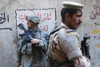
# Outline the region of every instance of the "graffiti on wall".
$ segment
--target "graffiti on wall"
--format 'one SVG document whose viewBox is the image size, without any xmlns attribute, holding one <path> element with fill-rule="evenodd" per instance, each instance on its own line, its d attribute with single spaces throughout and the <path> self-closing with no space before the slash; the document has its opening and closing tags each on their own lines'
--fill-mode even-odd
<svg viewBox="0 0 100 67">
<path fill-rule="evenodd" d="M 5 12 L 1 12 L 3 13 L 0 13 L 0 24 L 4 23 L 5 22 L 9 22 L 9 15 L 6 15 Z"/>
<path fill-rule="evenodd" d="M 38 15 L 41 21 L 41 23 L 39 25 L 40 28 L 46 32 L 49 33 L 55 28 L 56 12 L 55 8 L 52 8 L 48 9 L 18 9 L 15 11 L 16 15 L 16 21 L 18 26 L 21 22 L 22 23 L 25 24 L 23 25 L 27 27 L 26 22 L 27 24 L 26 17 L 26 16 L 31 15 Z"/>
<path fill-rule="evenodd" d="M 100 16 L 100 7 L 95 5 L 94 7 L 93 5 L 94 11 L 91 11 L 90 19 L 93 20 L 97 18 L 97 16 Z"/>
<path fill-rule="evenodd" d="M 4 12 L 0 12 L 0 25 L 5 24 L 3 23 L 8 23 L 9 21 L 9 15 Z M 0 30 L 8 30 L 12 31 L 12 28 L 8 27 L 10 28 L 6 27 L 4 28 L 0 28 Z"/>
<path fill-rule="evenodd" d="M 99 26 L 100 24 L 100 23 L 99 23 L 96 21 L 94 20 L 98 19 L 96 18 L 100 16 L 100 6 L 94 5 L 93 8 L 92 12 L 91 10 L 90 18 L 93 23 L 90 24 L 90 27 Z M 100 32 L 100 30 L 96 29 L 94 29 L 91 33 L 92 35 L 97 34 L 99 34 Z"/>
<path fill-rule="evenodd" d="M 92 9 L 90 16 L 90 19 L 93 23 L 90 24 L 91 30 L 91 38 L 92 36 L 91 40 L 91 44 L 93 44 L 97 50 L 97 48 L 100 48 L 100 31 L 99 27 L 100 25 L 99 21 L 96 20 L 100 17 L 100 6 L 94 5 L 93 7 L 93 11 Z"/>
</svg>

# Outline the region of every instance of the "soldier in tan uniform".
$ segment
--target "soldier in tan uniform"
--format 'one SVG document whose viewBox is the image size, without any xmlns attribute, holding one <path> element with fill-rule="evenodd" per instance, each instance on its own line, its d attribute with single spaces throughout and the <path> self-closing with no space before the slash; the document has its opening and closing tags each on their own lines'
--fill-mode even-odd
<svg viewBox="0 0 100 67">
<path fill-rule="evenodd" d="M 49 43 L 48 50 L 47 55 L 48 53 L 47 66 L 48 67 L 90 67 L 90 62 L 88 58 L 82 55 L 82 53 L 80 49 L 80 45 L 78 39 L 79 41 L 79 36 L 77 32 L 74 30 L 77 29 L 80 24 L 81 22 L 82 24 L 81 16 L 82 18 L 82 11 L 83 5 L 79 3 L 73 2 L 62 2 L 62 3 L 64 7 L 64 9 L 63 7 L 61 11 L 62 21 L 63 23 L 60 24 L 62 25 L 57 28 L 52 32 L 51 31 Z"/>
</svg>

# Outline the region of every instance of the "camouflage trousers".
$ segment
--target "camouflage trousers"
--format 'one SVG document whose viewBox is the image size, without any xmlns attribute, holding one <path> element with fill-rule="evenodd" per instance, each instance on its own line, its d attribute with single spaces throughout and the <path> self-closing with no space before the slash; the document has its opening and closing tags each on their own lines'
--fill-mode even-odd
<svg viewBox="0 0 100 67">
<path fill-rule="evenodd" d="M 23 55 L 22 58 L 21 62 L 21 66 L 19 67 L 45 67 L 45 57 L 43 57 L 40 61 L 38 57 L 38 59 L 34 59 L 33 56 L 34 55 Z"/>
</svg>

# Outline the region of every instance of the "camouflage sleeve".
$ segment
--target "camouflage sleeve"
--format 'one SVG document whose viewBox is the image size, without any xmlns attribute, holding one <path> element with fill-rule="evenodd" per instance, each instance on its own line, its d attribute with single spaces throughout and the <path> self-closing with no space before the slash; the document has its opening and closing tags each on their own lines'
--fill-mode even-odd
<svg viewBox="0 0 100 67">
<path fill-rule="evenodd" d="M 47 34 L 43 32 L 41 32 L 41 37 L 39 45 L 40 46 L 45 50 L 47 50 L 47 38 L 46 40 Z"/>
<path fill-rule="evenodd" d="M 21 57 L 22 55 L 20 51 L 18 49 L 17 51 L 17 62 L 20 62 L 21 61 Z"/>
<path fill-rule="evenodd" d="M 63 51 L 65 53 L 69 60 L 73 60 L 71 59 L 76 58 L 82 56 L 82 53 L 79 47 L 78 46 L 79 42 L 78 44 L 78 39 L 75 32 L 73 32 L 67 33 L 65 29 L 61 29 L 60 31 L 59 29 L 58 36 L 58 40 Z"/>
<path fill-rule="evenodd" d="M 21 49 L 20 51 L 22 39 L 20 39 L 17 46 L 17 62 L 20 61 L 21 61 L 22 54 L 21 53 Z"/>
</svg>

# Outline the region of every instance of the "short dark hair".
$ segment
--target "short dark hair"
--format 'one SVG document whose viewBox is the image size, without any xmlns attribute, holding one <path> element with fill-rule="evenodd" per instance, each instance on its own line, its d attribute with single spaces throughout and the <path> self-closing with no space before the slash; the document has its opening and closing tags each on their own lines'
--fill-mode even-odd
<svg viewBox="0 0 100 67">
<path fill-rule="evenodd" d="M 72 18 L 73 14 L 74 14 L 78 11 L 82 11 L 78 9 L 74 9 L 62 8 L 61 12 L 62 22 L 65 23 L 65 14 L 68 13 Z"/>
</svg>

